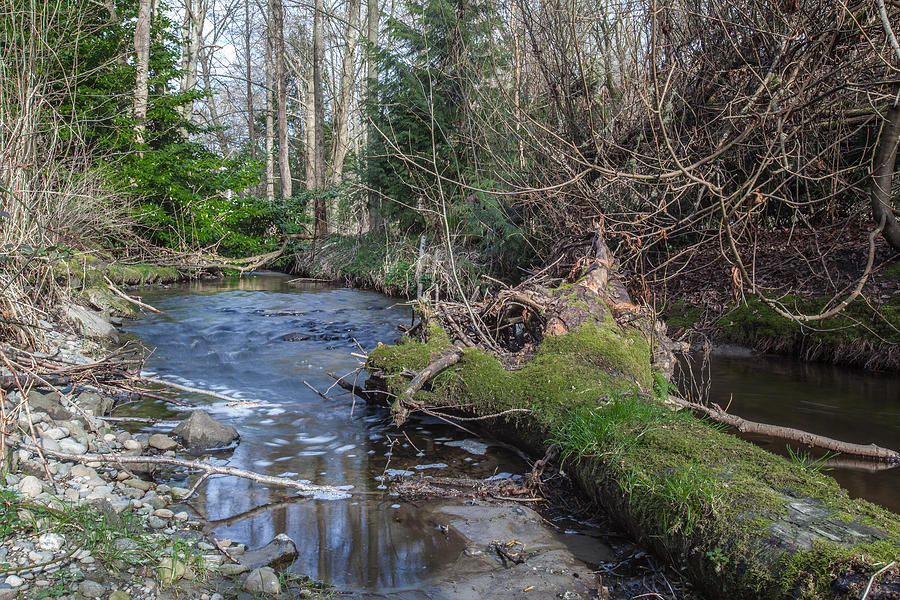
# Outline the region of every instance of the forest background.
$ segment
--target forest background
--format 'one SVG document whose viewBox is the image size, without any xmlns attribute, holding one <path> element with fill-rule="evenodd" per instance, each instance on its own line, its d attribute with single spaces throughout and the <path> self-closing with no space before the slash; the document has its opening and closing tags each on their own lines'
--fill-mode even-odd
<svg viewBox="0 0 900 600">
<path fill-rule="evenodd" d="M 900 22 L 900 5 L 892 2 L 763 1 L 403 0 L 4 0 L 0 12 L 0 232 L 6 327 L 29 321 L 23 298 L 47 292 L 34 281 L 57 276 L 56 266 L 77 261 L 137 262 L 168 249 L 175 257 L 203 251 L 227 258 L 276 253 L 284 270 L 371 285 L 390 293 L 476 299 L 486 289 L 519 281 L 570 240 L 602 230 L 628 278 L 633 296 L 667 316 L 671 332 L 706 324 L 733 341 L 879 369 L 900 365 L 900 212 L 895 190 L 897 141 L 900 136 L 900 48 L 891 25 Z"/>
</svg>

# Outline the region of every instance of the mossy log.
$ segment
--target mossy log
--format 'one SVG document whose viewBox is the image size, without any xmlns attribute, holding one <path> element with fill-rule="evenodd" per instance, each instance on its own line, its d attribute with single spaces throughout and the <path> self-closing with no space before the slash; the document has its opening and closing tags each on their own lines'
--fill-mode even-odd
<svg viewBox="0 0 900 600">
<path fill-rule="evenodd" d="M 831 478 L 808 466 L 792 463 L 725 432 L 720 426 L 664 404 L 665 386 L 659 367 L 666 354 L 655 321 L 632 305 L 614 276 L 608 256 L 587 263 L 578 282 L 523 295 L 520 290 L 508 290 L 507 301 L 519 304 L 519 332 L 535 326 L 528 318 L 539 318 L 541 333 L 516 354 L 498 355 L 476 347 L 460 347 L 444 327 L 431 319 L 420 339 L 403 338 L 396 346 L 381 346 L 371 352 L 367 361 L 369 398 L 388 399 L 398 423 L 418 407 L 474 417 L 527 409 L 485 422 L 491 432 L 538 453 L 555 444 L 565 465 L 580 487 L 632 535 L 685 574 L 711 599 L 860 598 L 871 577 L 893 561 L 895 565 L 879 573 L 866 598 L 900 598 L 900 516 L 865 501 L 852 499 Z M 438 359 L 453 354 L 459 359 L 434 375 L 409 398 L 409 372 L 419 373 Z M 482 324 L 499 330 L 510 316 L 493 307 L 498 319 Z M 464 333 L 476 340 L 472 329 Z"/>
</svg>

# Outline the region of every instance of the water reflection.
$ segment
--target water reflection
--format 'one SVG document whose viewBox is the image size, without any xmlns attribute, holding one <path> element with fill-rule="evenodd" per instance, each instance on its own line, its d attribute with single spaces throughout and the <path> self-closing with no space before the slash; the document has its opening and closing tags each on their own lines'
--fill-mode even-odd
<svg viewBox="0 0 900 600">
<path fill-rule="evenodd" d="M 243 438 L 234 453 L 217 458 L 222 463 L 271 475 L 288 476 L 321 484 L 350 485 L 364 494 L 343 501 L 289 500 L 286 493 L 227 476 L 211 478 L 190 504 L 213 523 L 215 535 L 259 547 L 283 531 L 296 541 L 300 554 L 296 569 L 342 588 L 380 590 L 408 586 L 431 576 L 462 553 L 463 540 L 440 532 L 431 522 L 428 511 L 397 502 L 380 490 L 376 478 L 390 468 L 417 470 L 425 474 L 484 476 L 500 471 L 522 472 L 522 460 L 509 450 L 491 445 L 482 456 L 445 443 L 461 439 L 461 432 L 436 422 L 419 422 L 402 437 L 388 426 L 386 413 L 353 404 L 350 395 L 331 393 L 337 400 L 326 401 L 304 385 L 303 381 L 325 392 L 333 383 L 327 372 L 343 374 L 356 368 L 359 361 L 350 353 L 372 348 L 379 342 L 390 343 L 397 337 L 396 324 L 408 317 L 408 310 L 379 294 L 312 284 L 288 286 L 286 277 L 271 275 L 192 284 L 147 292 L 143 298 L 164 312 L 131 325 L 130 330 L 156 349 L 145 367 L 159 376 L 219 392 L 243 401 L 238 407 L 200 396 L 183 395 L 195 406 L 202 406 L 218 419 L 235 426 Z"/>
<path fill-rule="evenodd" d="M 805 362 L 784 357 L 752 357 L 712 356 L 710 368 L 710 400 L 724 407 L 730 404 L 729 412 L 751 420 L 793 427 L 845 441 L 863 444 L 873 443 L 893 449 L 900 449 L 900 374 L 875 374 L 858 369 Z M 884 469 L 887 465 L 868 462 L 857 462 L 838 457 L 829 473 L 854 497 L 865 498 L 895 511 L 900 511 L 900 468 Z M 753 441 L 773 451 L 785 454 L 785 442 L 751 436 Z M 700 355 L 690 357 L 694 374 L 699 373 Z"/>
</svg>

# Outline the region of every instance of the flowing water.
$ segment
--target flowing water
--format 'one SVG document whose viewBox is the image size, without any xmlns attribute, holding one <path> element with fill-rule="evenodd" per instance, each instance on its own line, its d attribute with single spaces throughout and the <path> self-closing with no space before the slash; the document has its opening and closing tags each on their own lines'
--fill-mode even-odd
<svg viewBox="0 0 900 600">
<path fill-rule="evenodd" d="M 144 292 L 143 299 L 165 312 L 130 324 L 127 329 L 154 350 L 144 368 L 161 378 L 219 392 L 239 400 L 238 404 L 185 393 L 181 398 L 236 427 L 242 438 L 234 452 L 217 455 L 211 460 L 263 473 L 303 479 L 319 484 L 353 485 L 355 496 L 346 500 L 292 499 L 287 493 L 230 477 L 210 478 L 190 505 L 212 524 L 214 535 L 258 547 L 284 531 L 296 542 L 300 553 L 295 569 L 346 590 L 392 594 L 401 589 L 404 598 L 432 598 L 408 592 L 437 581 L 452 581 L 469 541 L 434 525 L 434 501 L 418 508 L 385 493 L 382 477 L 398 473 L 482 478 L 504 473 L 523 473 L 528 465 L 514 449 L 470 436 L 441 422 L 418 420 L 402 434 L 390 426 L 387 410 L 369 408 L 333 386 L 329 371 L 342 375 L 359 367 L 357 355 L 398 337 L 396 324 L 409 321 L 409 309 L 380 294 L 313 284 L 289 285 L 287 277 L 270 274 L 208 282 L 195 282 Z M 714 357 L 711 373 L 711 399 L 747 418 L 798 427 L 852 441 L 900 447 L 900 376 L 881 376 L 781 359 Z M 874 472 L 844 466 L 831 472 L 853 493 L 900 511 L 900 469 Z M 540 534 L 590 566 L 612 559 L 607 544 L 584 527 L 561 525 Z M 176 416 L 154 402 L 130 409 L 144 415 Z M 328 394 L 326 400 L 302 382 Z M 785 445 L 756 440 L 778 450 Z M 188 486 L 194 479 L 175 482 Z"/>
<path fill-rule="evenodd" d="M 414 587 L 439 578 L 441 570 L 462 555 L 467 541 L 434 526 L 432 505 L 420 508 L 384 493 L 383 475 L 414 474 L 483 478 L 528 470 L 525 461 L 514 449 L 472 437 L 440 421 L 417 421 L 402 434 L 390 426 L 388 411 L 370 408 L 333 386 L 329 371 L 342 375 L 356 369 L 361 361 L 354 355 L 398 338 L 397 324 L 409 320 L 410 310 L 377 293 L 312 284 L 289 286 L 286 277 L 271 274 L 209 282 L 197 282 L 144 292 L 143 299 L 164 312 L 129 325 L 129 331 L 155 350 L 146 362 L 145 372 L 193 387 L 212 390 L 240 400 L 240 405 L 184 393 L 182 398 L 236 428 L 242 437 L 235 451 L 217 457 L 218 462 L 267 474 L 307 480 L 317 484 L 350 485 L 361 494 L 345 500 L 289 499 L 286 493 L 232 477 L 210 478 L 190 505 L 212 523 L 214 534 L 258 548 L 280 533 L 287 533 L 297 544 L 300 553 L 296 569 L 341 589 L 381 591 Z M 605 558 L 603 541 L 584 543 L 587 536 L 566 534 L 547 528 L 571 547 L 594 548 L 580 553 L 595 564 Z M 146 405 L 135 409 L 140 415 L 175 416 L 170 412 Z M 304 381 L 334 399 L 326 400 L 305 385 Z"/>
</svg>

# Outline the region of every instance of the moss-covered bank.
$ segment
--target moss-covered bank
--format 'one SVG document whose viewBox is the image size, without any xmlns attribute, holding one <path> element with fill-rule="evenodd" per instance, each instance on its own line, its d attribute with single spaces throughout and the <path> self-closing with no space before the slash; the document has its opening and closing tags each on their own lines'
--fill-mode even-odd
<svg viewBox="0 0 900 600">
<path fill-rule="evenodd" d="M 900 560 L 900 517 L 865 501 L 850 499 L 832 478 L 766 452 L 684 412 L 671 411 L 660 399 L 666 395 L 666 383 L 649 372 L 650 348 L 633 331 L 612 322 L 583 325 L 557 338 L 546 338 L 533 358 L 510 371 L 491 355 L 474 348 L 463 350 L 458 364 L 434 377 L 429 388 L 416 394 L 414 401 L 484 416 L 513 408 L 529 408 L 528 414 L 510 415 L 492 422 L 491 427 L 537 450 L 556 443 L 570 472 L 587 493 L 622 523 L 622 527 L 682 571 L 711 598 L 857 598 L 871 575 L 886 563 Z M 443 330 L 432 324 L 424 341 L 404 340 L 396 346 L 380 346 L 369 355 L 370 384 L 401 398 L 408 383 L 403 370 L 419 371 L 443 353 L 456 350 Z M 882 585 L 900 586 L 897 566 L 878 577 Z M 656 399 L 647 393 L 655 387 Z"/>
<path fill-rule="evenodd" d="M 900 369 L 900 294 L 896 294 L 882 303 L 874 304 L 858 298 L 835 317 L 807 324 L 782 317 L 757 297 L 748 295 L 743 301 L 730 306 L 720 315 L 714 315 L 703 307 L 681 301 L 673 303 L 662 314 L 671 332 L 689 329 L 710 335 L 714 340 L 745 345 L 759 351 L 793 355 L 803 359 L 858 366 L 874 370 L 887 371 Z M 784 305 L 800 314 L 816 314 L 822 311 L 831 298 L 804 299 L 788 296 L 780 300 Z"/>
</svg>

